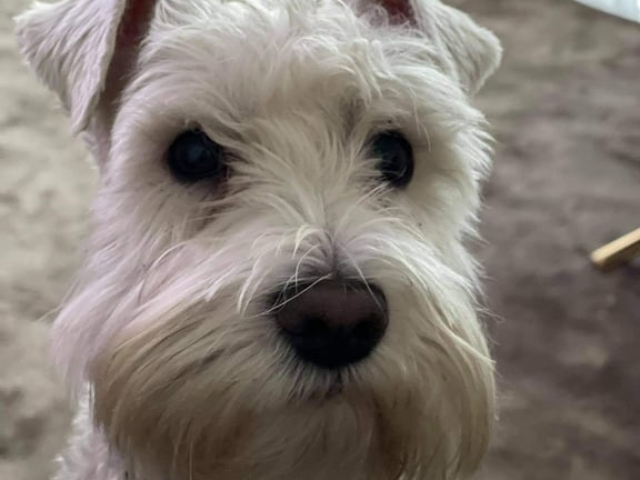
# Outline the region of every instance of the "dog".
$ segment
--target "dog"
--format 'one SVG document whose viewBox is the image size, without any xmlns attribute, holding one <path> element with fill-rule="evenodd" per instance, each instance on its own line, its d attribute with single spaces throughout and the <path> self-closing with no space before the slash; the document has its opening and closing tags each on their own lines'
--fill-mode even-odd
<svg viewBox="0 0 640 480">
<path fill-rule="evenodd" d="M 86 259 L 52 327 L 52 354 L 78 406 L 69 446 L 60 457 L 56 480 L 434 480 L 466 477 L 476 471 L 486 451 L 495 417 L 494 367 L 484 326 L 479 318 L 479 271 L 464 242 L 475 235 L 481 183 L 491 166 L 491 138 L 484 118 L 472 98 L 499 63 L 502 52 L 497 38 L 460 11 L 433 0 L 64 0 L 35 6 L 17 19 L 17 36 L 22 55 L 38 77 L 61 98 L 75 133 L 83 136 L 101 174 Z"/>
</svg>

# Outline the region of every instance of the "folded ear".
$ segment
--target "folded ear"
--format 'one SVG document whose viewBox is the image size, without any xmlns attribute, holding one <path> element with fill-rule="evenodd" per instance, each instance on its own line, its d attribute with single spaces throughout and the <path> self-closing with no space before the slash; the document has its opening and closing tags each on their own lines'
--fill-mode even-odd
<svg viewBox="0 0 640 480">
<path fill-rule="evenodd" d="M 443 57 L 444 66 L 457 78 L 465 90 L 472 94 L 476 93 L 487 79 L 496 69 L 501 61 L 502 49 L 499 41 L 493 33 L 477 24 L 466 14 L 458 10 L 445 5 L 438 0 L 378 0 L 379 4 L 387 10 L 391 19 L 397 22 L 404 22 L 420 29 L 435 43 Z"/>
<path fill-rule="evenodd" d="M 23 56 L 39 78 L 60 97 L 63 104 L 70 114 L 74 131 L 78 133 L 87 129 L 97 115 L 100 119 L 99 124 L 109 123 L 114 112 L 110 110 L 117 101 L 135 60 L 140 40 L 145 35 L 153 10 L 155 0 L 63 0 L 54 4 L 35 3 L 31 10 L 16 18 L 18 43 Z"/>
<path fill-rule="evenodd" d="M 469 93 L 474 94 L 479 90 L 490 75 L 496 70 L 500 63 L 502 55 L 502 48 L 499 40 L 492 32 L 478 25 L 467 14 L 436 1 L 430 10 L 430 0 L 415 0 L 417 9 L 424 9 L 422 15 L 428 14 L 432 10 L 432 27 L 442 47 L 446 52 L 459 80 Z"/>
</svg>

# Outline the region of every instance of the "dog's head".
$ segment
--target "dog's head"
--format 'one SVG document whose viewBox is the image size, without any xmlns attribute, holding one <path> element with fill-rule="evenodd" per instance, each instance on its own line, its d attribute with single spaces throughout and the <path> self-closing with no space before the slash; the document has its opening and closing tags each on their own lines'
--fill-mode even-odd
<svg viewBox="0 0 640 480">
<path fill-rule="evenodd" d="M 61 97 L 76 130 L 84 133 L 101 167 L 101 188 L 94 208 L 96 228 L 84 270 L 53 328 L 55 355 L 75 388 L 91 384 L 96 422 L 133 471 L 156 478 L 370 480 L 451 478 L 474 471 L 486 448 L 494 405 L 493 371 L 482 329 L 475 312 L 476 279 L 473 262 L 461 242 L 471 232 L 479 200 L 478 183 L 490 165 L 483 119 L 469 99 L 496 66 L 500 55 L 497 40 L 462 13 L 433 0 L 138 0 L 66 0 L 54 5 L 40 5 L 17 20 L 22 53 L 45 83 Z"/>
</svg>

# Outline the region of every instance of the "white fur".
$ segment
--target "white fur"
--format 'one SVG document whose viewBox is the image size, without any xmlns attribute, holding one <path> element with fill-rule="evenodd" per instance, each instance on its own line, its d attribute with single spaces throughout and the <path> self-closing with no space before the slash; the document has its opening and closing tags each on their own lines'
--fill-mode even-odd
<svg viewBox="0 0 640 480">
<path fill-rule="evenodd" d="M 461 242 L 473 232 L 479 200 L 478 185 L 490 166 L 483 118 L 469 99 L 499 62 L 497 40 L 461 13 L 432 0 L 414 1 L 414 26 L 389 23 L 381 8 L 364 1 L 314 0 L 161 0 L 126 85 L 108 105 L 101 101 L 125 1 L 66 0 L 57 7 L 40 8 L 19 20 L 19 36 L 25 56 L 39 75 L 60 95 L 77 125 L 103 145 L 94 151 L 102 165 L 101 189 L 94 207 L 95 227 L 87 261 L 53 328 L 54 354 L 73 391 L 82 397 L 76 431 L 56 480 L 123 480 L 126 469 L 130 479 L 159 480 L 295 480 L 428 480 L 457 478 L 475 470 L 487 446 L 494 410 L 493 366 L 476 310 L 477 279 L 474 263 Z M 384 289 L 392 311 L 388 332 L 370 358 L 339 373 L 319 371 L 298 362 L 273 325 L 264 298 L 288 282 L 338 274 L 344 277 L 373 280 Z M 207 182 L 188 187 L 173 180 L 162 160 L 175 135 L 191 125 L 198 125 L 232 153 L 232 173 L 224 184 Z M 405 191 L 393 191 L 380 182 L 366 146 L 373 133 L 398 128 L 412 141 L 416 159 L 416 176 Z"/>
<path fill-rule="evenodd" d="M 115 36 L 127 2 L 118 0 L 101 0 L 92 2 L 80 1 L 64 1 L 53 4 L 36 2 L 31 10 L 17 19 L 17 31 L 23 54 L 46 85 L 59 95 L 65 107 L 71 111 L 74 131 L 79 132 L 87 127 L 90 117 L 98 104 L 100 92 L 104 89 L 107 70 L 115 47 Z"/>
</svg>

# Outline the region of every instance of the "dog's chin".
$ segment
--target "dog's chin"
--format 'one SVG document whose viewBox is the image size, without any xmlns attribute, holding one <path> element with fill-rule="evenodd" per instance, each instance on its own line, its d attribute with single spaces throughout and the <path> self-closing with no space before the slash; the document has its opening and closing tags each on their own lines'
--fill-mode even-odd
<svg viewBox="0 0 640 480">
<path fill-rule="evenodd" d="M 179 376 L 168 370 L 169 364 L 156 364 L 153 371 L 141 366 L 115 376 L 113 369 L 122 366 L 118 353 L 108 355 L 109 368 L 101 372 L 94 383 L 94 415 L 108 439 L 124 457 L 132 478 L 169 478 L 173 480 L 237 480 L 243 478 L 262 480 L 301 478 L 312 480 L 395 480 L 421 457 L 419 446 L 426 444 L 414 424 L 421 412 L 417 400 L 405 395 L 404 408 L 388 403 L 384 395 L 362 381 L 346 380 L 343 375 L 318 372 L 317 381 L 308 381 L 306 385 L 289 384 L 289 388 L 258 392 L 252 388 L 251 381 L 235 384 L 230 380 L 216 382 L 214 369 L 209 373 L 193 372 Z"/>
<path fill-rule="evenodd" d="M 247 332 L 216 331 L 196 316 L 180 323 L 175 321 L 134 333 L 130 331 L 107 342 L 94 360 L 90 374 L 93 387 L 94 417 L 110 444 L 120 452 L 133 478 L 181 480 L 236 480 L 244 478 L 263 480 L 306 479 L 311 480 L 382 480 L 434 478 L 448 479 L 475 469 L 486 448 L 492 411 L 493 381 L 491 366 L 482 363 L 466 350 L 452 343 L 446 349 L 422 348 L 423 356 L 410 363 L 388 348 L 341 372 L 318 369 L 299 362 L 291 352 L 275 347 L 263 335 L 247 340 Z"/>
<path fill-rule="evenodd" d="M 459 452 L 451 443 L 460 429 L 444 410 L 441 415 L 424 403 L 426 398 L 415 391 L 400 390 L 395 384 L 395 395 L 362 380 L 346 380 L 340 376 L 300 389 L 298 395 L 282 395 L 279 400 L 263 399 L 249 393 L 248 385 L 217 384 L 197 375 L 178 379 L 167 376 L 162 383 L 138 383 L 134 386 L 109 379 L 94 385 L 95 417 L 110 441 L 123 455 L 133 478 L 168 478 L 172 480 L 235 480 L 246 478 L 261 480 L 281 480 L 295 478 L 314 480 L 385 480 L 429 478 L 450 478 L 455 462 L 465 460 L 451 457 L 451 451 Z M 289 392 L 297 390 L 292 384 Z"/>
<path fill-rule="evenodd" d="M 350 480 L 389 480 L 398 478 L 411 464 L 412 449 L 421 443 L 411 440 L 409 414 L 399 417 L 396 412 L 392 413 L 371 393 L 349 387 L 341 379 L 330 384 L 307 389 L 305 395 L 290 397 L 289 401 L 261 411 L 252 401 L 243 402 L 239 396 L 235 401 L 217 402 L 208 395 L 198 399 L 191 392 L 184 392 L 184 405 L 175 405 L 160 398 L 132 407 L 130 401 L 107 405 L 96 388 L 96 414 L 110 440 L 125 457 L 133 478 L 149 478 L 237 480 L 243 478 L 262 480 L 297 478 L 313 480 L 339 479 Z M 105 414 L 111 406 L 111 414 Z"/>
</svg>

